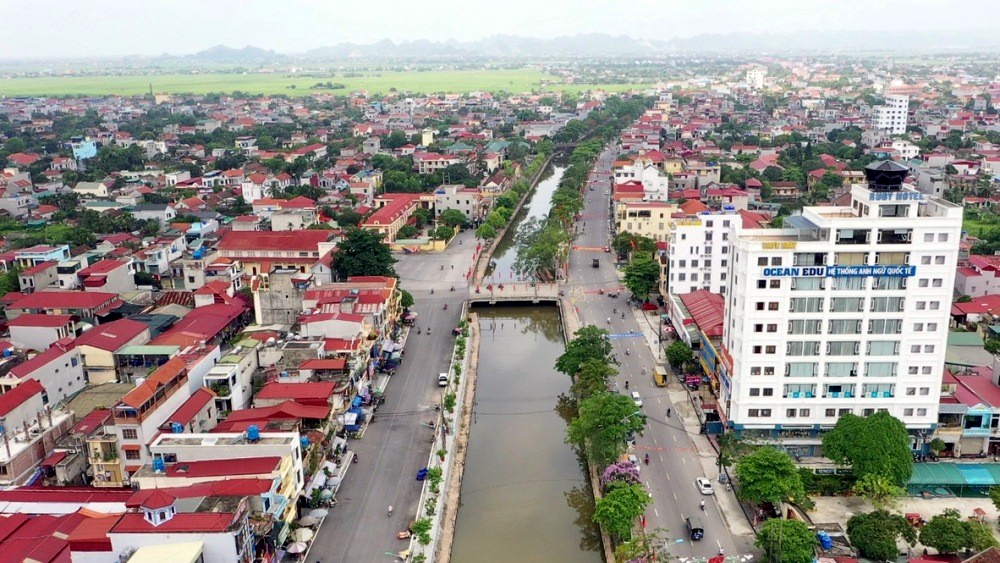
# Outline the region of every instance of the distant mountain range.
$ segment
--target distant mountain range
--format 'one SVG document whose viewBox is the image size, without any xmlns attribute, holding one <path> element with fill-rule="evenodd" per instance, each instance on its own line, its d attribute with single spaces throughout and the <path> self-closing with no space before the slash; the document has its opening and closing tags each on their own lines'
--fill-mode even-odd
<svg viewBox="0 0 1000 563">
<path fill-rule="evenodd" d="M 855 31 L 802 31 L 779 34 L 760 34 L 745 32 L 725 34 L 703 34 L 691 37 L 666 40 L 646 40 L 597 33 L 544 39 L 505 35 L 495 35 L 474 41 L 461 42 L 452 40 L 440 41 L 423 40 L 396 42 L 387 39 L 372 44 L 344 43 L 312 49 L 303 53 L 284 54 L 251 46 L 236 49 L 220 45 L 191 55 L 170 58 L 192 61 L 227 63 L 266 63 L 298 59 L 321 60 L 326 59 L 492 57 L 585 57 L 645 55 L 690 52 L 727 54 L 800 53 L 942 51 L 1000 51 L 1000 30 L 930 31 L 924 32 L 864 29 Z"/>
</svg>

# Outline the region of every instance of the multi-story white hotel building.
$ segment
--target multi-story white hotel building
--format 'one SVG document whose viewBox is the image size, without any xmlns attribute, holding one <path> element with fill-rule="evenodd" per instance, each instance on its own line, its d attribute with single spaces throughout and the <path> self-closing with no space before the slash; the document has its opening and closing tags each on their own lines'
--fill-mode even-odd
<svg viewBox="0 0 1000 563">
<path fill-rule="evenodd" d="M 786 217 L 783 229 L 739 230 L 735 236 L 719 375 L 720 415 L 732 431 L 780 440 L 805 456 L 819 452 L 820 434 L 847 412 L 862 416 L 885 410 L 899 419 L 918 437 L 936 426 L 963 209 L 902 184 L 907 169 L 888 160 L 865 169 L 869 184 L 852 186 L 850 207 L 806 207 L 800 216 Z M 924 445 L 915 438 L 914 447 Z"/>
<path fill-rule="evenodd" d="M 893 135 L 900 135 L 905 134 L 908 120 L 909 100 L 909 96 L 901 95 L 890 95 L 885 97 L 885 105 L 874 107 L 873 118 L 873 126 L 877 129 L 887 131 Z"/>
<path fill-rule="evenodd" d="M 737 225 L 742 223 L 742 218 L 731 206 L 727 206 L 719 213 L 703 213 L 690 218 L 676 219 L 669 223 L 668 277 L 666 281 L 666 287 L 669 294 L 679 295 L 703 289 L 720 294 L 727 293 L 732 237 Z"/>
</svg>

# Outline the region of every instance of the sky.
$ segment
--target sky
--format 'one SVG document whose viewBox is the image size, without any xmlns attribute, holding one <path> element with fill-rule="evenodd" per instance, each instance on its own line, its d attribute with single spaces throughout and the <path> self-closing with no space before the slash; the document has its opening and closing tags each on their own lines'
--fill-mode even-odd
<svg viewBox="0 0 1000 563">
<path fill-rule="evenodd" d="M 1000 24 L 989 17 L 959 17 L 964 14 L 995 14 L 995 0 L 502 0 L 493 3 L 474 0 L 213 0 L 54 0 L 44 4 L 23 0 L 0 0 L 0 59 L 107 57 L 130 55 L 189 54 L 220 44 L 238 48 L 249 45 L 288 54 L 343 42 L 372 43 L 386 38 L 395 41 L 423 39 L 470 41 L 498 33 L 543 38 L 598 32 L 644 39 L 668 39 L 708 33 L 748 32 L 766 34 L 817 29 L 842 30 L 863 28 L 873 23 L 914 31 L 947 28 L 951 24 L 959 35 L 960 26 L 1000 29 Z"/>
</svg>

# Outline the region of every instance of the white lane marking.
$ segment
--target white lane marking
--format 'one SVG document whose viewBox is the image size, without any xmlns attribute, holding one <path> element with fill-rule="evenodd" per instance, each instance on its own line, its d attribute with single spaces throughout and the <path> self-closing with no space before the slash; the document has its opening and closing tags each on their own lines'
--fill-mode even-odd
<svg viewBox="0 0 1000 563">
<path fill-rule="evenodd" d="M 672 492 L 672 495 L 676 502 L 677 500 L 678 502 L 677 494 L 676 496 L 676 492 Z"/>
<path fill-rule="evenodd" d="M 686 464 L 686 459 L 685 457 L 681 457 L 682 463 L 685 464 Z"/>
<path fill-rule="evenodd" d="M 677 441 L 677 439 L 676 435 L 672 435 L 673 440 L 676 444 Z"/>
</svg>

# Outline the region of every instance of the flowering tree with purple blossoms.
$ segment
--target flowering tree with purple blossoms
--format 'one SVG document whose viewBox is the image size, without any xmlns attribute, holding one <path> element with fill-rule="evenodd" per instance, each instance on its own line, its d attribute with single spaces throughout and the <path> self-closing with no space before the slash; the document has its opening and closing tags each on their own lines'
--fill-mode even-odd
<svg viewBox="0 0 1000 563">
<path fill-rule="evenodd" d="M 614 487 L 615 484 L 640 484 L 640 475 L 639 470 L 632 462 L 622 461 L 609 465 L 604 471 L 601 480 L 603 490 L 606 491 Z"/>
</svg>

